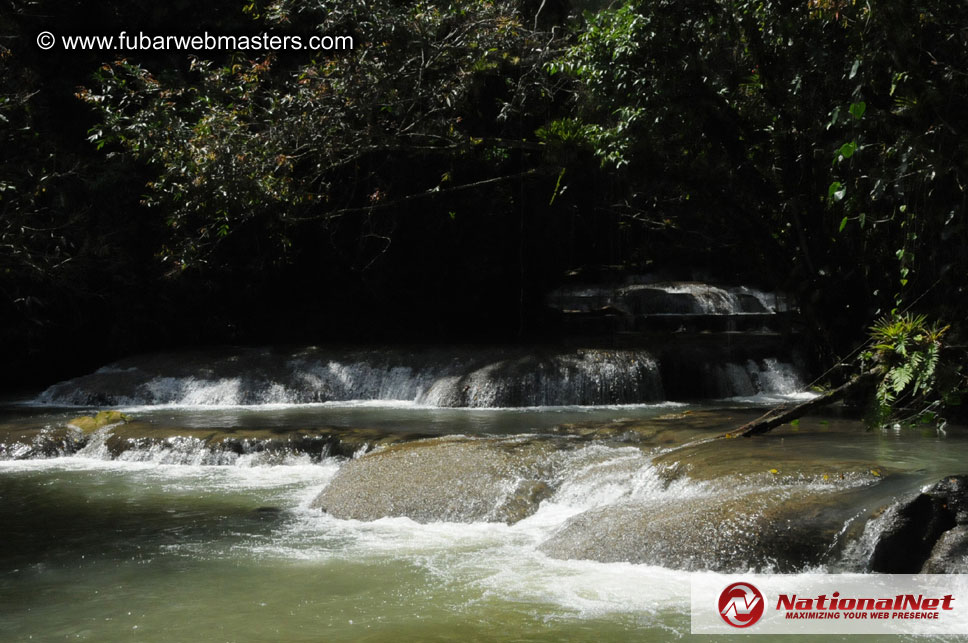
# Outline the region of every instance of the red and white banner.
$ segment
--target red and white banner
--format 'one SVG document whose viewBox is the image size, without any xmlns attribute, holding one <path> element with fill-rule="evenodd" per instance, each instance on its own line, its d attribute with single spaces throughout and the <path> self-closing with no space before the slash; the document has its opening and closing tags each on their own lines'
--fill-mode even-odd
<svg viewBox="0 0 968 643">
<path fill-rule="evenodd" d="M 968 575 L 808 574 L 785 575 L 696 573 L 691 576 L 691 632 L 697 634 L 911 634 L 925 636 L 968 633 Z"/>
</svg>

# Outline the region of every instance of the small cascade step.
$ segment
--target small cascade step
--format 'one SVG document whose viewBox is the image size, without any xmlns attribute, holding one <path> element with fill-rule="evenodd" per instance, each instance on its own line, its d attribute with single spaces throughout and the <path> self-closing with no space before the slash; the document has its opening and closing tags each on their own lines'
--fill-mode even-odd
<svg viewBox="0 0 968 643">
<path fill-rule="evenodd" d="M 576 286 L 562 288 L 550 293 L 547 304 L 561 316 L 564 333 L 569 336 L 588 336 L 635 332 L 641 333 L 702 332 L 794 332 L 798 313 L 785 295 L 765 292 L 743 286 L 723 287 L 696 282 L 657 282 L 659 283 L 604 286 Z"/>
<path fill-rule="evenodd" d="M 766 391 L 796 391 L 799 384 L 798 369 L 794 365 L 802 362 L 796 349 L 796 339 L 801 323 L 797 309 L 787 296 L 743 286 L 723 286 L 691 281 L 660 281 L 645 275 L 632 276 L 620 284 L 567 286 L 553 292 L 547 298 L 547 304 L 559 314 L 566 343 L 581 345 L 596 343 L 625 348 L 646 348 L 658 359 L 665 394 L 670 399 L 699 399 L 749 396 Z"/>
</svg>

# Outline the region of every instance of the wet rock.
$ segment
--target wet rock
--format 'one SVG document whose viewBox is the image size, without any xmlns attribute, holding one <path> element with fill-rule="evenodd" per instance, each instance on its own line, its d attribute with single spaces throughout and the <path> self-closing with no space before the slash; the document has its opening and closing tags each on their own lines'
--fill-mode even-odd
<svg viewBox="0 0 968 643">
<path fill-rule="evenodd" d="M 921 570 L 922 573 L 952 573 L 961 574 L 968 573 L 968 525 L 957 526 L 942 534 Z"/>
<path fill-rule="evenodd" d="M 634 444 L 644 448 L 661 447 L 665 448 L 679 444 L 690 443 L 702 438 L 720 434 L 733 427 L 743 424 L 759 415 L 760 411 L 745 409 L 718 409 L 714 411 L 704 410 L 690 410 L 668 413 L 650 418 L 619 418 L 606 422 L 598 421 L 563 423 L 552 428 L 550 432 L 559 435 L 565 435 L 584 441 L 598 441 L 612 443 Z"/>
<path fill-rule="evenodd" d="M 405 516 L 419 522 L 470 522 L 485 521 L 513 523 L 533 513 L 542 499 L 551 493 L 552 470 L 547 456 L 556 449 L 549 441 L 457 438 L 453 439 L 433 439 L 389 447 L 347 462 L 312 504 L 338 518 L 364 520 Z"/>
<path fill-rule="evenodd" d="M 779 489 L 728 495 L 713 494 L 664 502 L 629 502 L 587 511 L 572 519 L 540 547 L 553 558 L 652 564 L 675 569 L 733 572 L 752 569 L 785 573 L 820 563 L 829 550 L 844 519 L 845 511 L 832 494 Z"/>
<path fill-rule="evenodd" d="M 945 500 L 946 508 L 949 512 L 953 513 L 957 524 L 962 525 L 968 524 L 968 474 L 948 477 L 937 483 L 928 493 L 939 496 Z"/>
<path fill-rule="evenodd" d="M 886 519 L 886 527 L 879 537 L 870 560 L 870 567 L 872 571 L 884 573 L 917 573 L 930 553 L 934 545 L 943 533 L 955 525 L 953 517 L 944 510 L 944 504 L 942 499 L 921 493 L 912 500 L 893 509 Z"/>
<path fill-rule="evenodd" d="M 403 432 L 390 432 L 378 429 L 325 427 L 302 429 L 260 429 L 164 427 L 134 420 L 111 428 L 103 443 L 112 457 L 116 458 L 127 451 L 203 449 L 215 454 L 227 454 L 244 455 L 257 453 L 278 455 L 281 459 L 287 455 L 307 455 L 316 461 L 329 456 L 349 457 L 373 448 L 424 438 L 426 434 Z"/>
<path fill-rule="evenodd" d="M 536 511 L 542 500 L 550 497 L 553 493 L 553 489 L 547 482 L 535 480 L 521 480 L 515 489 L 504 501 L 501 506 L 501 511 L 504 521 L 510 524 L 517 522 L 529 516 Z"/>
<path fill-rule="evenodd" d="M 260 453 L 283 459 L 289 455 L 301 456 L 307 455 L 315 461 L 328 457 L 351 457 L 375 448 L 431 437 L 429 433 L 364 427 L 356 428 L 322 426 L 303 428 L 200 427 L 171 424 L 164 418 L 144 419 L 114 411 L 104 411 L 96 415 L 56 421 L 0 423 L 0 459 L 20 459 L 71 455 L 86 447 L 97 450 L 98 457 L 158 460 L 167 452 L 179 452 L 184 456 L 170 461 L 193 462 L 190 451 L 203 458 L 197 462 L 219 463 L 227 460 L 221 456 L 239 456 Z M 211 457 L 203 457 L 202 451 L 208 452 Z"/>
<path fill-rule="evenodd" d="M 199 462 L 218 463 L 226 460 L 220 456 L 239 456 L 259 453 L 284 458 L 289 455 L 308 455 L 314 460 L 330 457 L 351 457 L 375 448 L 430 437 L 425 433 L 368 428 L 318 427 L 308 428 L 277 428 L 189 427 L 165 424 L 165 420 L 147 421 L 115 411 L 104 411 L 93 416 L 84 416 L 54 423 L 20 423 L 0 424 L 0 459 L 25 459 L 43 457 L 69 456 L 86 447 L 96 448 L 99 457 L 139 459 L 163 459 L 165 452 L 180 453 L 183 457 L 171 460 L 189 462 L 194 454 L 202 458 Z"/>
<path fill-rule="evenodd" d="M 875 544 L 869 563 L 871 571 L 886 573 L 917 573 L 928 567 L 936 571 L 950 571 L 949 559 L 964 543 L 964 536 L 956 532 L 942 541 L 942 537 L 957 526 L 968 526 L 968 476 L 960 475 L 946 478 L 924 492 L 889 509 L 885 519 L 885 525 Z"/>
<path fill-rule="evenodd" d="M 694 480 L 710 481 L 739 475 L 769 476 L 792 482 L 798 480 L 824 480 L 874 483 L 894 473 L 877 464 L 875 456 L 853 457 L 832 453 L 825 441 L 816 439 L 818 434 L 825 433 L 830 425 L 819 423 L 824 421 L 817 418 L 803 418 L 799 426 L 779 428 L 767 435 L 757 437 L 755 442 L 745 439 L 720 440 L 716 439 L 695 442 L 676 449 L 669 449 L 657 455 L 653 461 L 658 465 L 673 465 L 670 470 Z M 740 419 L 729 428 L 742 425 L 742 416 L 736 415 Z"/>
<path fill-rule="evenodd" d="M 126 415 L 118 411 L 109 410 L 99 412 L 93 416 L 82 416 L 69 420 L 68 425 L 76 427 L 87 433 L 91 433 L 108 425 L 118 424 L 127 422 L 130 418 Z"/>
<path fill-rule="evenodd" d="M 74 453 L 87 443 L 89 436 L 79 429 L 64 426 L 56 427 L 31 427 L 23 429 L 3 430 L 7 427 L 0 427 L 0 459 L 26 459 L 60 457 Z"/>
</svg>

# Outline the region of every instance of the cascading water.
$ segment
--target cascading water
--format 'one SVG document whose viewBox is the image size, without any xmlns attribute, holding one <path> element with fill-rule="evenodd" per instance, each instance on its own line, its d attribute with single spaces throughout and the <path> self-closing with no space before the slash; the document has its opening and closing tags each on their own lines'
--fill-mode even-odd
<svg viewBox="0 0 968 643">
<path fill-rule="evenodd" d="M 760 412 L 685 405 L 481 410 L 377 405 L 292 407 L 132 408 L 118 422 L 89 432 L 70 425 L 80 410 L 26 408 L 26 416 L 0 415 L 0 505 L 5 527 L 5 549 L 0 554 L 0 588 L 17 597 L 0 616 L 0 628 L 14 639 L 82 626 L 100 640 L 111 640 L 120 618 L 151 639 L 175 622 L 192 624 L 177 636 L 212 638 L 245 630 L 266 638 L 296 639 L 323 626 L 338 639 L 409 629 L 428 639 L 471 620 L 527 634 L 540 612 L 543 632 L 556 640 L 590 627 L 598 637 L 658 640 L 688 632 L 689 579 L 693 571 L 864 571 L 897 510 L 886 512 L 968 457 L 968 437 L 950 428 L 944 437 L 864 431 L 851 421 L 810 419 L 757 440 L 708 440 Z M 444 418 L 437 438 L 407 434 L 435 418 Z M 46 598 L 63 585 L 74 599 L 45 610 Z M 951 530 L 939 543 L 956 552 L 958 531 Z M 932 559 L 934 565 L 947 565 L 950 557 Z M 264 631 L 267 616 L 277 630 Z M 237 614 L 228 627 L 223 614 Z"/>
<path fill-rule="evenodd" d="M 683 282 L 658 282 L 558 292 L 559 309 L 591 327 L 607 319 L 610 332 L 583 348 L 228 349 L 134 357 L 51 387 L 27 405 L 0 409 L 0 517 L 4 517 L 6 546 L 0 554 L 0 590 L 16 588 L 24 607 L 0 618 L 0 638 L 67 632 L 108 639 L 122 621 L 157 639 L 176 622 L 192 623 L 175 638 L 224 638 L 245 630 L 266 639 L 317 637 L 321 627 L 336 640 L 404 633 L 431 640 L 472 622 L 485 624 L 468 636 L 486 637 L 498 625 L 520 638 L 535 638 L 534 614 L 542 614 L 541 634 L 556 639 L 590 630 L 595 638 L 662 640 L 689 632 L 682 617 L 693 571 L 869 571 L 875 557 L 895 563 L 900 518 L 919 491 L 961 466 L 968 456 L 968 435 L 950 426 L 946 434 L 864 432 L 856 421 L 810 418 L 754 440 L 712 440 L 762 413 L 755 407 L 801 394 L 803 376 L 782 321 L 795 311 L 783 297 L 748 289 Z M 967 525 L 957 525 L 925 546 L 925 571 L 958 571 Z M 53 613 L 31 596 L 48 596 L 52 587 L 69 587 L 74 594 Z M 64 406 L 123 407 L 103 414 Z M 947 496 L 921 505 L 954 506 Z M 226 613 L 238 621 L 226 629 Z"/>
<path fill-rule="evenodd" d="M 36 400 L 43 404 L 91 405 L 146 405 L 150 404 L 227 405 L 291 404 L 359 400 L 398 400 L 433 406 L 502 407 L 614 404 L 650 402 L 664 399 L 656 362 L 647 350 L 610 351 L 590 349 L 565 352 L 529 352 L 521 350 L 478 350 L 432 351 L 422 355 L 400 350 L 346 352 L 307 348 L 287 355 L 267 350 L 250 349 L 220 354 L 154 356 L 143 363 L 135 358 L 51 387 Z"/>
<path fill-rule="evenodd" d="M 684 355 L 681 361 L 700 369 L 699 378 L 686 378 L 687 386 L 676 385 L 675 395 L 667 395 L 662 377 L 665 364 L 646 349 L 613 350 L 589 349 L 532 352 L 516 349 L 434 351 L 424 355 L 398 350 L 346 352 L 307 348 L 288 354 L 252 348 L 215 354 L 177 354 L 127 359 L 91 374 L 51 386 L 35 400 L 42 405 L 115 406 L 166 405 L 205 406 L 296 404 L 366 400 L 403 401 L 434 407 L 520 407 L 656 403 L 663 400 L 795 393 L 801 381 L 794 365 L 771 358 L 734 362 Z"/>
<path fill-rule="evenodd" d="M 588 312 L 609 307 L 635 315 L 674 315 L 695 314 L 718 315 L 773 314 L 791 311 L 791 306 L 786 296 L 743 286 L 725 287 L 696 282 L 672 281 L 658 281 L 652 283 L 611 286 L 581 286 L 565 287 L 551 293 L 548 297 L 548 303 L 555 309 L 579 312 Z"/>
<path fill-rule="evenodd" d="M 822 567 L 846 571 L 864 571 L 881 534 L 891 522 L 874 514 L 927 481 L 968 446 L 964 440 L 938 448 L 955 449 L 928 472 L 903 462 L 907 449 L 867 434 L 864 441 L 880 443 L 882 461 L 859 452 L 843 455 L 858 439 L 844 426 L 831 434 L 828 422 L 805 421 L 803 428 L 751 454 L 743 441 L 717 442 L 694 438 L 709 434 L 703 429 L 668 431 L 690 417 L 715 419 L 715 413 L 678 411 L 650 419 L 626 420 L 588 432 L 588 424 L 562 424 L 553 432 L 506 436 L 446 436 L 432 439 L 348 442 L 342 446 L 331 438 L 341 431 L 294 439 L 292 434 L 240 440 L 231 429 L 194 435 L 158 435 L 153 425 L 114 424 L 89 433 L 68 426 L 73 439 L 66 441 L 47 430 L 46 438 L 62 446 L 47 451 L 3 450 L 0 461 L 112 467 L 264 468 L 326 465 L 334 474 L 309 505 L 332 519 L 369 521 L 400 517 L 420 523 L 507 523 L 531 535 L 531 547 L 553 558 L 658 565 L 670 569 L 793 571 Z M 885 466 L 898 469 L 884 486 Z M 492 426 L 513 410 L 492 414 Z"/>
<path fill-rule="evenodd" d="M 655 403 L 659 401 L 794 394 L 803 381 L 795 353 L 776 329 L 782 316 L 793 311 L 785 297 L 744 287 L 727 288 L 694 282 L 663 282 L 612 287 L 581 287 L 561 289 L 549 295 L 549 305 L 565 314 L 590 314 L 602 307 L 621 312 L 625 325 L 636 330 L 626 348 L 399 348 L 350 350 L 309 347 L 289 351 L 267 348 L 227 349 L 129 358 L 102 368 L 97 372 L 52 386 L 36 399 L 39 404 L 120 406 L 155 405 L 213 406 L 322 403 L 369 400 L 402 401 L 434 407 L 470 407 L 485 408 Z M 736 331 L 736 318 L 753 318 Z M 591 346 L 618 341 L 600 337 Z"/>
</svg>

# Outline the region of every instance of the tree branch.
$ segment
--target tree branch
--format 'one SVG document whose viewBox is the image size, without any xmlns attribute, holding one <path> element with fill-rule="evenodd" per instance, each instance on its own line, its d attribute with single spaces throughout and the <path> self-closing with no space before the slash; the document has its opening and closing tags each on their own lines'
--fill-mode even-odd
<svg viewBox="0 0 968 643">
<path fill-rule="evenodd" d="M 854 389 L 866 386 L 884 376 L 884 366 L 878 366 L 854 377 L 846 383 L 817 397 L 802 403 L 789 407 L 773 409 L 759 418 L 742 426 L 738 429 L 720 436 L 725 438 L 742 437 L 748 437 L 764 433 L 800 417 L 814 410 L 842 399 Z"/>
<path fill-rule="evenodd" d="M 520 173 L 487 179 L 471 183 L 444 189 L 438 187 L 422 192 L 405 196 L 391 201 L 361 207 L 345 208 L 318 215 L 303 217 L 291 217 L 290 221 L 306 221 L 337 217 L 341 215 L 368 212 L 381 209 L 392 208 L 415 200 L 479 188 L 485 186 L 522 178 L 539 174 L 535 168 Z"/>
</svg>

